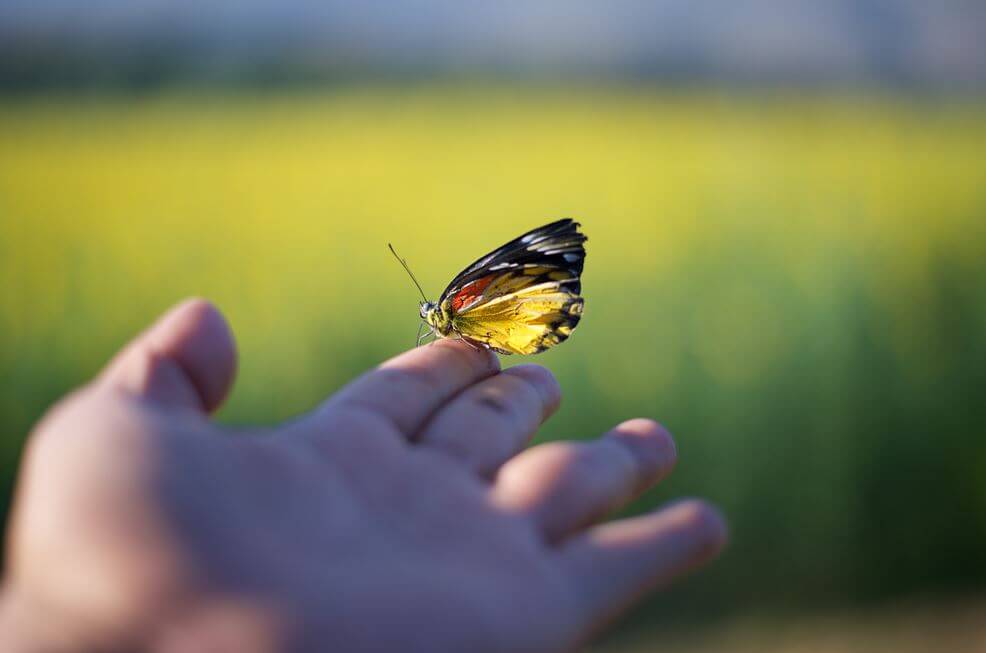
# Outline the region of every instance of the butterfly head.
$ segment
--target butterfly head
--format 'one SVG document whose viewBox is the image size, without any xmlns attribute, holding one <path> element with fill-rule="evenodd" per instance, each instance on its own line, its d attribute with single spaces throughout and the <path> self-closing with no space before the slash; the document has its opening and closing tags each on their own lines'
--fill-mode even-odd
<svg viewBox="0 0 986 653">
<path fill-rule="evenodd" d="M 451 316 L 446 310 L 442 310 L 442 306 L 426 301 L 420 302 L 419 313 L 423 321 L 436 332 L 442 336 L 446 336 L 450 333 L 451 327 Z"/>
</svg>

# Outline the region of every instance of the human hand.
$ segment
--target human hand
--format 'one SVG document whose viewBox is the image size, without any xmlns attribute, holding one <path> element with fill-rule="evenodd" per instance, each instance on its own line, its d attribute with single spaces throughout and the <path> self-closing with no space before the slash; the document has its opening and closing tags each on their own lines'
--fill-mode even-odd
<svg viewBox="0 0 986 653">
<path fill-rule="evenodd" d="M 601 518 L 665 476 L 675 463 L 675 445 L 659 424 L 631 419 L 594 441 L 544 444 L 522 451 L 527 440 L 560 403 L 560 388 L 546 368 L 527 364 L 500 372 L 495 355 L 446 340 L 402 354 L 367 373 L 308 414 L 278 427 L 237 434 L 207 418 L 228 393 L 235 370 L 235 348 L 223 318 L 210 304 L 194 299 L 177 307 L 122 351 L 99 377 L 55 406 L 32 433 L 25 456 L 11 524 L 0 614 L 0 648 L 6 651 L 474 651 L 570 651 L 642 594 L 712 559 L 724 545 L 725 529 L 715 510 L 696 500 L 682 501 L 649 515 L 599 524 Z"/>
</svg>

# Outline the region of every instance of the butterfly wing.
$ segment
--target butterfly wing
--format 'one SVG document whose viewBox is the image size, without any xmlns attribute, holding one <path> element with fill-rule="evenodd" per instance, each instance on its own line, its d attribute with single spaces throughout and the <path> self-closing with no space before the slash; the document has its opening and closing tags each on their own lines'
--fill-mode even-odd
<svg viewBox="0 0 986 653">
<path fill-rule="evenodd" d="M 582 243 L 586 241 L 586 236 L 578 231 L 580 224 L 569 218 L 565 218 L 532 230 L 503 245 L 470 264 L 451 281 L 440 297 L 439 302 L 453 295 L 471 282 L 494 272 L 519 268 L 524 265 L 533 264 L 569 269 L 578 277 L 582 272 L 585 253 Z"/>
<path fill-rule="evenodd" d="M 583 268 L 585 235 L 578 231 L 579 224 L 570 219 L 563 219 L 528 232 L 474 262 L 459 274 L 442 294 L 438 304 L 451 316 L 452 328 L 462 337 L 488 346 L 502 353 L 532 354 L 545 350 L 567 339 L 581 318 L 583 305 L 580 276 Z"/>
</svg>

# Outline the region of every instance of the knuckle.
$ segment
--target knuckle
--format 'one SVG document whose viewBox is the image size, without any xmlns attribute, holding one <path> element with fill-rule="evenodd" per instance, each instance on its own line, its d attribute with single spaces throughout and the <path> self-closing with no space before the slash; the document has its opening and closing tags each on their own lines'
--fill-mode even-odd
<svg viewBox="0 0 986 653">
<path fill-rule="evenodd" d="M 601 442 L 602 446 L 582 445 L 570 451 L 564 461 L 565 475 L 573 493 L 584 495 L 584 501 L 591 503 L 602 503 L 608 506 L 622 496 L 635 478 L 635 465 L 627 454 L 616 447 L 611 447 Z"/>
<path fill-rule="evenodd" d="M 641 472 L 641 465 L 632 449 L 617 439 L 611 438 L 606 438 L 600 441 L 600 453 L 594 457 L 598 466 L 607 468 L 611 474 L 616 474 L 623 478 L 637 479 Z"/>
<path fill-rule="evenodd" d="M 515 411 L 511 403 L 500 393 L 489 390 L 478 391 L 474 401 L 478 406 L 497 415 L 513 419 Z"/>
<path fill-rule="evenodd" d="M 136 475 L 154 465 L 160 451 L 162 436 L 159 416 L 140 403 L 125 396 L 100 387 L 88 386 L 69 396 L 50 410 L 31 435 L 26 456 L 26 464 L 29 469 L 62 479 L 64 487 L 82 484 L 108 485 Z"/>
<path fill-rule="evenodd" d="M 476 386 L 467 394 L 469 403 L 478 411 L 492 417 L 503 427 L 528 433 L 542 420 L 542 408 L 536 389 L 528 381 L 515 377 L 503 374 Z"/>
</svg>

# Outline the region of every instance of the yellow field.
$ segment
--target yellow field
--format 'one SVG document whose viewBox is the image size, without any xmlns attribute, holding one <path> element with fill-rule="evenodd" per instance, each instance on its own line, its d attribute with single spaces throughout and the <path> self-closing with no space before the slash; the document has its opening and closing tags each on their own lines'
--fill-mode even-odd
<svg viewBox="0 0 986 653">
<path fill-rule="evenodd" d="M 384 247 L 394 241 L 434 295 L 466 261 L 527 228 L 564 214 L 579 217 L 592 241 L 586 275 L 587 316 L 572 344 L 545 358 L 558 366 L 577 360 L 607 393 L 614 368 L 634 382 L 614 390 L 623 396 L 638 383 L 672 384 L 677 354 L 691 348 L 715 378 L 738 383 L 796 346 L 782 329 L 783 316 L 749 277 L 751 263 L 781 269 L 792 293 L 829 292 L 840 262 L 867 267 L 873 289 L 891 312 L 927 291 L 929 258 L 945 248 L 950 256 L 975 257 L 983 240 L 986 120 L 976 108 L 940 109 L 833 100 L 723 100 L 711 97 L 554 92 L 530 100 L 524 92 L 439 92 L 371 92 L 269 99 L 178 97 L 126 102 L 13 102 L 0 110 L 0 205 L 3 294 L 0 307 L 8 352 L 42 346 L 48 357 L 93 367 L 129 332 L 183 294 L 205 294 L 229 312 L 244 348 L 243 401 L 281 387 L 284 412 L 305 405 L 326 391 L 303 382 L 338 366 L 334 353 L 361 349 L 382 353 L 410 342 L 416 325 L 415 293 Z M 682 266 L 723 267 L 722 256 L 739 257 L 737 272 L 696 287 L 686 315 L 668 313 L 668 283 Z M 916 333 L 887 333 L 896 346 L 908 350 Z M 590 364 L 604 349 L 605 370 Z"/>
<path fill-rule="evenodd" d="M 368 365 L 412 344 L 417 325 L 417 294 L 385 247 L 392 240 L 434 298 L 460 266 L 524 230 L 564 215 L 578 217 L 588 233 L 584 321 L 568 343 L 537 358 L 557 372 L 567 401 L 543 437 L 588 437 L 631 414 L 663 418 L 678 435 L 683 460 L 673 482 L 640 507 L 678 493 L 704 493 L 723 504 L 734 525 L 733 554 L 679 599 L 682 605 L 741 602 L 747 574 L 766 568 L 755 603 L 785 602 L 796 585 L 807 595 L 870 597 L 986 577 L 983 557 L 964 544 L 948 562 L 928 569 L 921 552 L 949 551 L 971 518 L 986 526 L 986 449 L 980 436 L 985 414 L 973 391 L 986 361 L 986 113 L 981 105 L 864 97 L 724 96 L 710 93 L 668 94 L 624 90 L 436 87 L 410 90 L 368 89 L 277 96 L 174 94 L 144 98 L 4 100 L 0 107 L 0 410 L 6 480 L 27 427 L 53 398 L 90 376 L 125 339 L 173 302 L 192 293 L 212 298 L 228 314 L 241 346 L 241 376 L 223 419 L 273 421 L 306 409 Z M 910 542 L 891 578 L 873 564 L 900 537 Z M 896 525 L 904 513 L 935 525 L 915 535 Z"/>
</svg>

